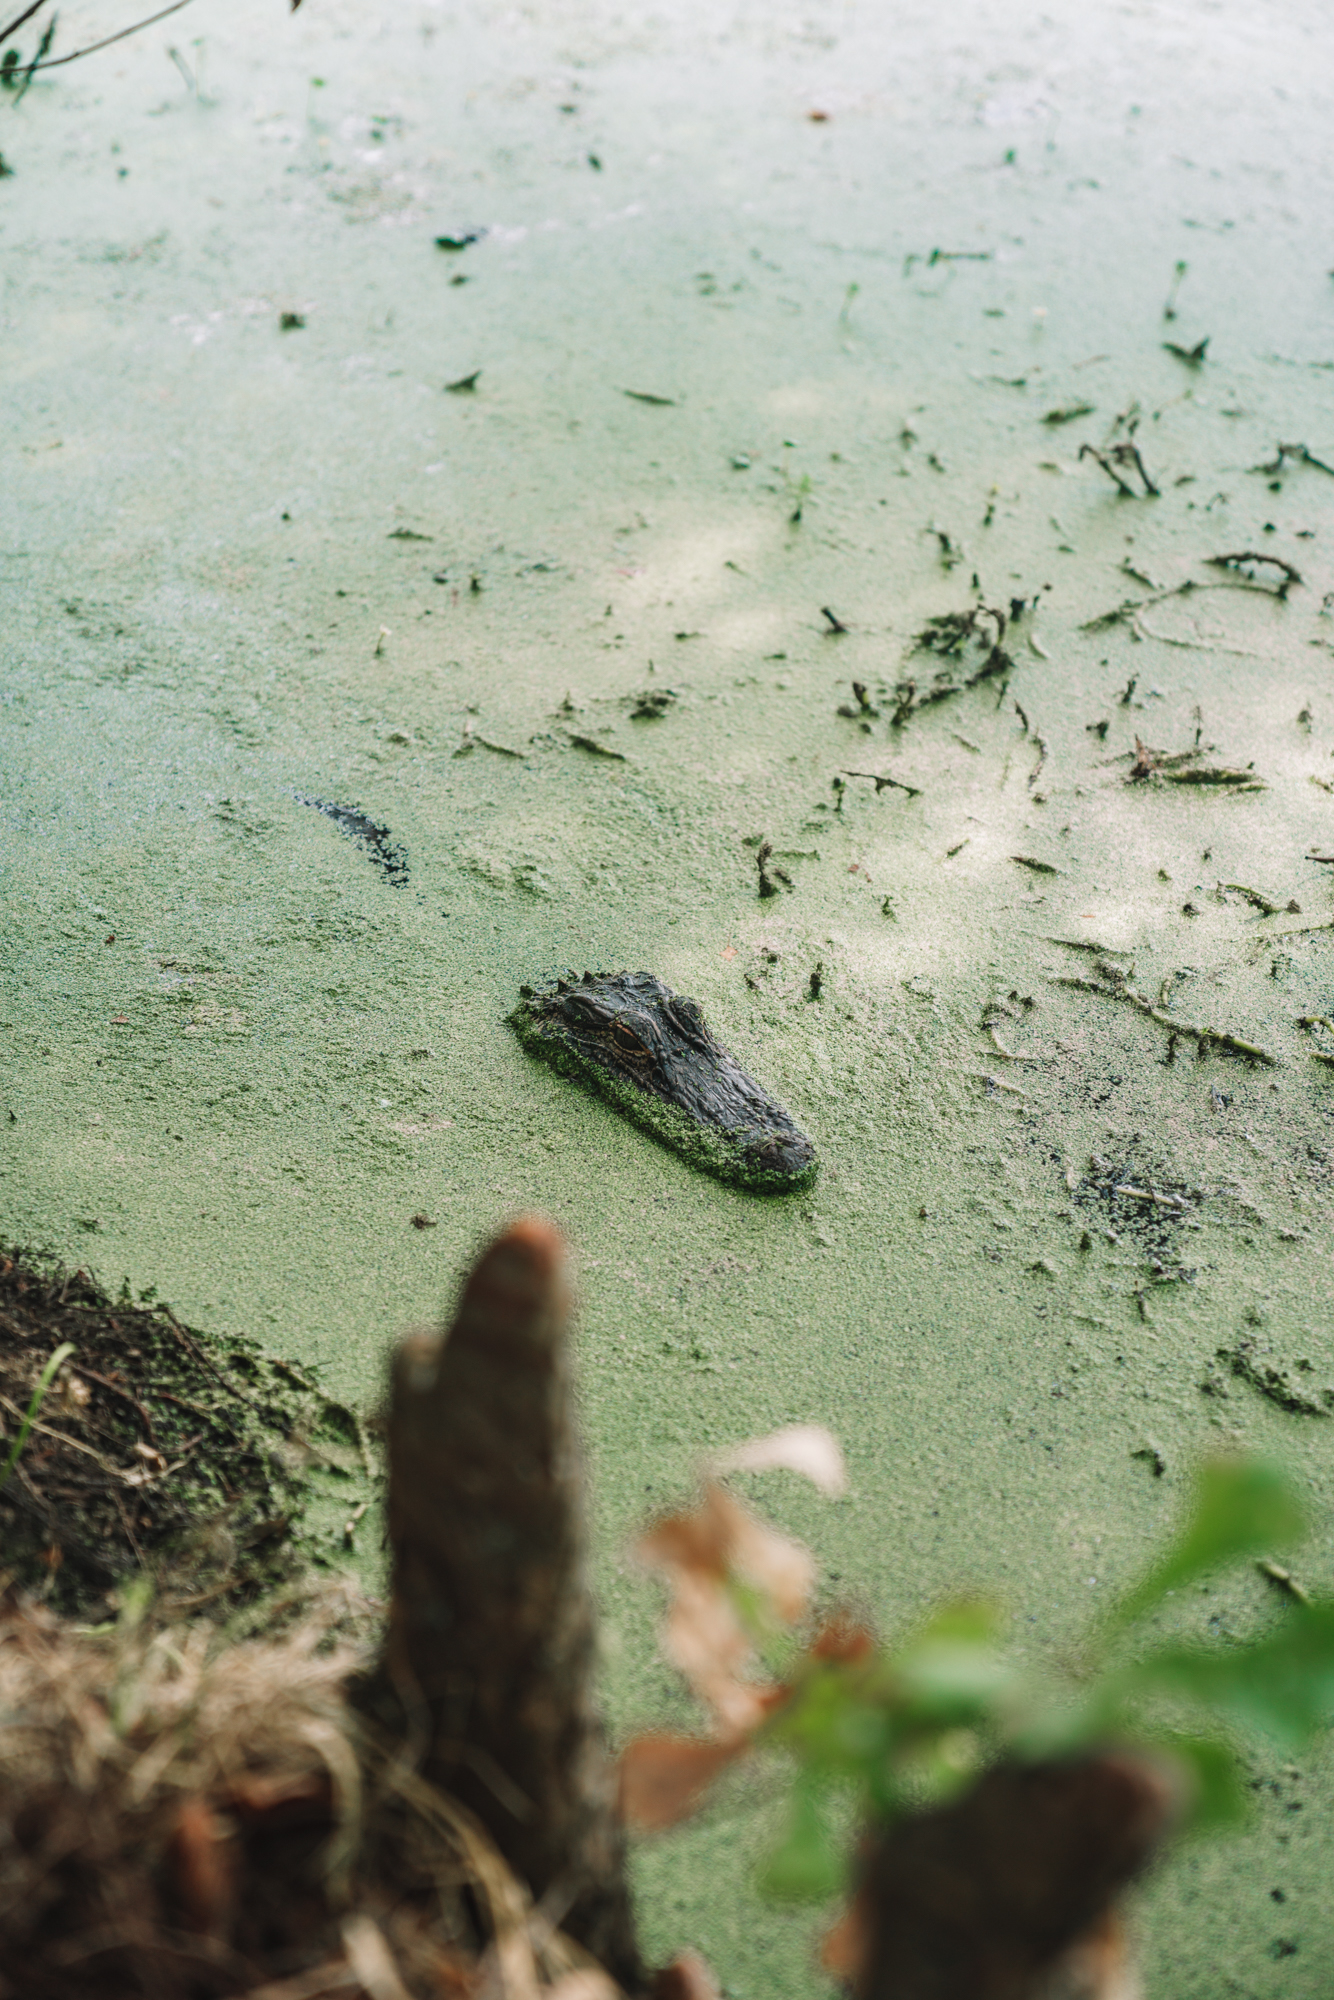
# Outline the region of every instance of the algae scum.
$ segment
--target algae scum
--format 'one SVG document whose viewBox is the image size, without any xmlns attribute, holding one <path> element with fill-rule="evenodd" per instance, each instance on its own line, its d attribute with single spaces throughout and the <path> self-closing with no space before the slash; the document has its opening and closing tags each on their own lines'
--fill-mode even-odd
<svg viewBox="0 0 1334 2000">
<path fill-rule="evenodd" d="M 1060 1653 L 1161 1539 L 1195 1455 L 1230 1439 L 1278 1453 L 1309 1482 L 1318 1535 L 1284 1563 L 1312 1591 L 1334 1568 L 1334 928 L 1334 476 L 1331 27 L 1323 5 L 1196 4 L 903 7 L 817 0 L 798 15 L 680 0 L 645 17 L 592 0 L 514 15 L 477 0 L 456 7 L 196 0 L 191 11 L 1 100 L 0 814 L 0 1151 L 5 1237 L 162 1299 L 225 1356 L 247 1335 L 364 1417 L 378 1400 L 388 1342 L 445 1310 L 458 1270 L 509 1212 L 551 1213 L 574 1243 L 607 1699 L 615 1733 L 691 1719 L 656 1650 L 657 1597 L 622 1554 L 643 1516 L 679 1494 L 697 1455 L 792 1422 L 826 1422 L 845 1444 L 852 1490 L 831 1505 L 772 1474 L 759 1502 L 896 1636 L 951 1588 L 999 1595 L 1036 1662 Z M 1153 2000 L 1322 1994 L 1334 1939 L 1326 1882 L 1334 1777 L 1324 1747 L 1292 1764 L 1256 1740 L 1250 1830 L 1174 1856 L 1136 1905 Z M 605 1018 L 582 1077 L 534 1060 L 507 1023 L 522 983 L 558 967 L 652 969 L 651 1024 L 689 994 L 714 1040 L 819 1149 L 820 1176 L 780 1200 L 691 1164 L 748 1159 L 692 1117 L 656 1145 L 627 1114 L 674 1123 Z M 738 2000 L 812 1992 L 811 1914 L 761 1907 L 751 1877 L 774 1807 L 759 1777 L 634 1862 L 650 1950 L 700 1944 Z M 1173 1602 L 1165 1621 L 1218 1643 L 1263 1627 L 1279 1584 L 1260 1570 Z M 339 1558 L 350 1506 L 323 1533 Z"/>
</svg>

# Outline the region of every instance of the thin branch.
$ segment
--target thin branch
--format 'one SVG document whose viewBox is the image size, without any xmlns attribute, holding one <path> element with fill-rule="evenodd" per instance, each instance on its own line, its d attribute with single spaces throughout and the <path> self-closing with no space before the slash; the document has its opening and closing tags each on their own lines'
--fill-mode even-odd
<svg viewBox="0 0 1334 2000">
<path fill-rule="evenodd" d="M 1136 615 L 1144 609 L 1178 597 L 1187 597 L 1197 593 L 1220 590 L 1244 590 L 1257 591 L 1272 597 L 1281 593 L 1274 588 L 1243 572 L 1233 572 L 1235 580 L 1224 582 L 1198 582 L 1190 578 L 1179 585 L 1154 592 L 1137 600 L 1125 600 L 1118 606 L 1080 625 L 1078 629 L 1082 631 L 1104 630 L 1121 623 L 1129 624 L 1135 636 L 1140 636 Z M 1210 562 L 1217 563 L 1223 559 L 1206 558 Z M 1158 639 L 1160 634 L 1147 634 Z M 1171 640 L 1167 643 L 1188 643 Z"/>
<path fill-rule="evenodd" d="M 901 789 L 910 796 L 920 796 L 920 788 L 916 788 L 891 776 L 857 771 L 845 771 L 844 776 L 868 778 L 874 783 L 877 795 L 884 789 L 889 788 Z"/>
<path fill-rule="evenodd" d="M 21 103 L 29 88 L 37 68 L 52 44 L 59 18 L 58 14 L 53 13 L 45 27 L 33 58 L 24 69 L 13 100 L 15 109 Z M 17 51 L 11 49 L 6 57 L 4 66 L 6 81 L 11 83 L 17 71 Z M 12 59 L 14 67 L 9 67 Z"/>
<path fill-rule="evenodd" d="M 1304 443 L 1281 443 L 1277 444 L 1275 460 L 1250 468 L 1254 472 L 1274 475 L 1283 473 L 1287 460 L 1305 464 L 1334 476 L 1334 467 L 1316 457 Z"/>
<path fill-rule="evenodd" d="M 1158 497 L 1160 489 L 1155 485 L 1145 466 L 1137 445 L 1132 440 L 1111 445 L 1103 451 L 1089 443 L 1081 445 L 1078 458 L 1091 457 L 1112 479 L 1122 494 L 1128 497 L 1140 497 L 1117 468 L 1121 466 L 1132 466 L 1141 478 L 1147 496 Z"/>
<path fill-rule="evenodd" d="M 191 4 L 191 0 L 173 0 L 173 4 L 113 35 L 63 56 L 39 62 L 31 67 L 35 72 L 67 64 L 112 45 L 159 21 Z"/>
<path fill-rule="evenodd" d="M 1051 976 L 1048 982 L 1093 992 L 1128 1003 L 1176 1035 L 1192 1038 L 1203 1048 L 1212 1044 L 1272 1067 L 1278 1066 L 1276 1058 L 1261 1048 L 1227 1032 L 1183 1021 L 1169 1014 L 1125 983 L 1109 984 L 1076 975 Z"/>
<path fill-rule="evenodd" d="M 14 34 L 45 4 L 47 0 L 32 0 L 32 4 L 0 30 L 0 46 Z"/>
<path fill-rule="evenodd" d="M 1292 585 L 1300 585 L 1304 582 L 1301 574 L 1293 565 L 1278 557 L 1258 551 L 1244 550 L 1207 557 L 1205 561 L 1212 566 L 1237 571 L 1244 576 L 1248 573 L 1238 567 L 1245 563 L 1266 564 L 1278 569 L 1282 574 L 1282 581 L 1273 587 L 1273 594 L 1285 600 Z"/>
</svg>

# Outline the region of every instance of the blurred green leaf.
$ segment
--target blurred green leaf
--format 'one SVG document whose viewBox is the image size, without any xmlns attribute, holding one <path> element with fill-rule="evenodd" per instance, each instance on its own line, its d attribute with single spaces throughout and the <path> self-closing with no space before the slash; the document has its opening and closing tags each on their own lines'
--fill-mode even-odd
<svg viewBox="0 0 1334 2000">
<path fill-rule="evenodd" d="M 1241 1779 L 1237 1758 L 1231 1746 L 1217 1738 L 1173 1736 L 1163 1740 L 1162 1747 L 1187 1768 L 1192 1788 L 1187 1808 L 1186 1825 L 1191 1832 L 1207 1833 L 1237 1826 L 1248 1815 L 1249 1801 Z"/>
<path fill-rule="evenodd" d="M 1255 1644 L 1206 1650 L 1184 1646 L 1164 1648 L 1131 1665 L 1115 1678 L 1119 1689 L 1127 1698 L 1164 1693 L 1197 1703 L 1240 1724 L 1262 1729 L 1285 1748 L 1296 1748 L 1334 1713 L 1334 1603 L 1326 1602 L 1294 1608 L 1275 1631 Z"/>
<path fill-rule="evenodd" d="M 787 1745 L 809 1766 L 855 1779 L 888 1754 L 895 1735 L 895 1717 L 880 1691 L 861 1668 L 840 1663 L 818 1663 L 804 1675 L 788 1705 L 780 1711 L 767 1732 L 769 1739 Z"/>
<path fill-rule="evenodd" d="M 788 1819 L 783 1834 L 760 1871 L 760 1891 L 775 1900 L 788 1902 L 825 1901 L 842 1891 L 847 1872 L 840 1846 L 835 1840 L 815 1785 L 805 1773 L 798 1776 L 789 1802 Z"/>
<path fill-rule="evenodd" d="M 1281 1547 L 1299 1539 L 1306 1529 L 1305 1513 L 1285 1472 L 1268 1460 L 1247 1458 L 1221 1458 L 1206 1462 L 1198 1471 L 1191 1515 L 1177 1540 L 1143 1580 L 1112 1612 L 1112 1629 L 1123 1627 L 1160 1602 L 1166 1593 L 1231 1560 Z"/>
<path fill-rule="evenodd" d="M 1013 1681 L 1013 1670 L 996 1650 L 1001 1620 L 994 1605 L 971 1601 L 949 1605 L 931 1619 L 893 1662 L 894 1683 L 906 1710 L 905 1720 L 916 1726 L 961 1727 L 987 1717 Z"/>
</svg>

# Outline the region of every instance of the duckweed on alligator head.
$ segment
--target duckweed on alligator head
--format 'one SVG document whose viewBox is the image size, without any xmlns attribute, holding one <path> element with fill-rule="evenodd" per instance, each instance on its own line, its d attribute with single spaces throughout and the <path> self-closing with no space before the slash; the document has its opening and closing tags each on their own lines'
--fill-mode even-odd
<svg viewBox="0 0 1334 2000">
<path fill-rule="evenodd" d="M 536 989 L 526 986 L 510 1021 L 527 1049 L 604 1096 L 624 1114 L 703 1171 L 758 1192 L 789 1192 L 809 1185 L 819 1169 L 814 1146 L 791 1117 L 713 1036 L 696 1001 L 678 995 L 648 972 L 587 973 L 562 975 Z"/>
</svg>

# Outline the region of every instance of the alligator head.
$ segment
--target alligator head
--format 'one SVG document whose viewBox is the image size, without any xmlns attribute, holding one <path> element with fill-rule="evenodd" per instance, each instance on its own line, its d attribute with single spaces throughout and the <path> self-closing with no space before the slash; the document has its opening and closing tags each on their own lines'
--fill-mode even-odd
<svg viewBox="0 0 1334 2000">
<path fill-rule="evenodd" d="M 696 1001 L 678 995 L 648 972 L 591 973 L 562 975 L 538 988 L 526 987 L 510 1021 L 530 1052 L 579 1077 L 664 1142 L 718 1177 L 769 1192 L 797 1189 L 815 1178 L 816 1150 L 785 1109 L 758 1084 L 712 1034 Z"/>
</svg>

